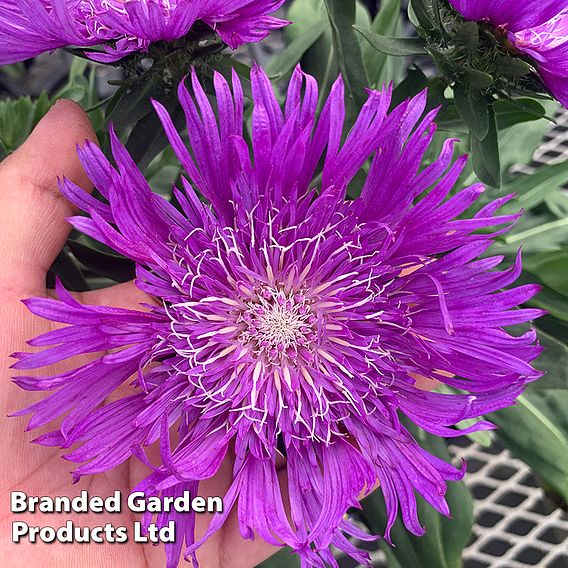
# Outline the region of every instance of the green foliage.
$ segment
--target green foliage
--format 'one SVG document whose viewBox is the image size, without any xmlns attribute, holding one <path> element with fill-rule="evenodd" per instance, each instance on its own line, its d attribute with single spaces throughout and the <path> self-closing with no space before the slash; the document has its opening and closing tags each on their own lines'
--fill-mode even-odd
<svg viewBox="0 0 568 568">
<path fill-rule="evenodd" d="M 60 99 L 71 99 L 78 103 L 86 109 L 90 109 L 97 106 L 99 102 L 96 94 L 94 66 L 83 60 L 76 58 L 72 64 L 66 85 L 51 98 L 44 91 L 37 99 L 33 100 L 28 96 L 0 101 L 0 159 L 15 151 L 26 139 L 39 121 L 48 111 L 55 102 Z M 95 129 L 102 125 L 102 110 L 95 108 L 89 113 Z"/>
<path fill-rule="evenodd" d="M 257 566 L 257 568 L 300 568 L 300 563 L 299 559 L 297 555 L 293 555 L 290 550 L 286 548 L 277 553 L 270 558 L 265 561 Z"/>
<path fill-rule="evenodd" d="M 362 46 L 362 56 L 366 68 L 370 86 L 376 88 L 380 88 L 392 81 L 398 82 L 403 77 L 403 69 L 398 59 L 391 57 L 386 54 L 377 53 L 369 43 L 365 42 Z M 369 28 L 370 33 L 387 36 L 399 35 L 402 31 L 401 18 L 401 0 L 382 0 L 379 11 Z M 356 24 L 355 29 L 360 32 L 365 29 Z"/>
<path fill-rule="evenodd" d="M 499 155 L 502 146 L 499 131 L 521 123 L 537 120 L 545 115 L 543 107 L 535 100 L 522 95 L 526 93 L 542 93 L 542 85 L 535 79 L 533 66 L 508 49 L 506 41 L 485 22 L 478 23 L 466 21 L 443 0 L 412 0 L 409 7 L 409 17 L 416 27 L 417 37 L 393 37 L 383 31 L 357 29 L 373 49 L 382 55 L 410 57 L 420 55 L 429 55 L 441 73 L 439 77 L 419 82 L 413 90 L 411 81 L 405 85 L 406 95 L 414 94 L 426 86 L 433 87 L 439 80 L 453 90 L 453 96 L 431 97 L 432 105 L 441 104 L 444 108 L 442 115 L 450 116 L 456 130 L 464 130 L 454 123 L 458 117 L 471 137 L 470 149 L 473 156 L 473 167 L 479 179 L 487 185 L 499 188 L 503 179 L 502 172 L 508 164 Z"/>
<path fill-rule="evenodd" d="M 384 54 L 391 56 L 404 56 L 425 55 L 426 53 L 424 42 L 419 38 L 401 38 L 387 37 L 374 33 L 369 30 L 364 29 L 354 26 L 356 30 L 363 36 L 372 47 Z"/>
<path fill-rule="evenodd" d="M 18 99 L 8 99 L 0 101 L 0 150 L 2 159 L 20 146 L 25 140 L 42 117 L 50 109 L 51 103 L 47 94 L 43 93 L 37 100 L 33 100 L 29 97 L 22 97 Z"/>
<path fill-rule="evenodd" d="M 349 99 L 355 110 L 361 108 L 366 100 L 365 89 L 368 84 L 368 79 L 362 57 L 361 48 L 353 27 L 356 20 L 356 0 L 324 0 L 332 31 L 333 47 L 337 57 L 339 68 L 344 79 Z"/>
<path fill-rule="evenodd" d="M 497 435 L 501 442 L 512 451 L 515 456 L 524 461 L 557 492 L 564 500 L 568 502 L 568 415 L 566 411 L 568 407 L 568 391 L 565 387 L 563 390 L 530 390 L 519 398 L 517 406 L 502 410 L 489 417 L 499 428 Z"/>
</svg>

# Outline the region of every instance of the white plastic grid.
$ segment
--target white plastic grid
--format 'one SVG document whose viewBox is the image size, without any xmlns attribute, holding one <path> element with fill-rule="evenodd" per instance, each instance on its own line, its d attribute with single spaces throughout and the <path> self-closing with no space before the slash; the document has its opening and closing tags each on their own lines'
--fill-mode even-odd
<svg viewBox="0 0 568 568">
<path fill-rule="evenodd" d="M 471 542 L 464 554 L 464 568 L 525 568 L 529 566 L 548 568 L 568 568 L 568 513 L 556 506 L 547 497 L 527 465 L 511 456 L 509 452 L 498 447 L 486 449 L 476 444 L 470 444 L 465 447 L 454 447 L 456 457 L 465 459 L 468 465 L 467 484 L 475 497 L 474 508 L 476 521 Z"/>
</svg>

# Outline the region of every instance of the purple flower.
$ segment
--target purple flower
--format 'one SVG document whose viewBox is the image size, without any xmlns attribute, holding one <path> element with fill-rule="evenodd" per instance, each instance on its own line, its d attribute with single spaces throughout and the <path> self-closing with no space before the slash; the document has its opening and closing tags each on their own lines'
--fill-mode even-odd
<svg viewBox="0 0 568 568">
<path fill-rule="evenodd" d="M 162 40 L 169 42 L 184 37 L 199 19 L 216 31 L 223 41 L 233 49 L 246 42 L 254 42 L 266 37 L 271 30 L 284 26 L 287 22 L 268 15 L 274 12 L 283 4 L 284 0 L 5 0 L 0 6 L 0 64 L 17 62 L 57 48 L 69 46 L 89 47 L 103 44 L 105 52 L 88 54 L 94 59 L 100 61 L 115 61 L 134 51 L 146 51 L 151 43 Z"/>
<path fill-rule="evenodd" d="M 508 39 L 516 49 L 532 58 L 544 83 L 557 100 L 568 108 L 568 0 L 530 0 L 519 3 L 513 0 L 450 0 L 450 4 L 467 19 L 476 21 L 487 20 L 506 31 Z"/>
<path fill-rule="evenodd" d="M 508 270 L 495 271 L 503 257 L 479 257 L 519 216 L 495 214 L 511 196 L 489 203 L 472 218 L 462 216 L 485 190 L 479 183 L 449 196 L 468 158 L 452 159 L 455 140 L 446 141 L 439 157 L 424 169 L 420 165 L 435 133 L 435 110 L 425 114 L 426 92 L 389 111 L 392 90 L 372 91 L 348 137 L 342 142 L 345 117 L 343 82 L 338 78 L 317 120 L 318 89 L 315 80 L 296 69 L 282 111 L 266 75 L 256 67 L 251 76 L 254 102 L 251 149 L 243 130 L 243 90 L 235 74 L 231 89 L 221 75 L 214 75 L 218 111 L 214 111 L 194 72 L 190 92 L 182 82 L 178 95 L 186 116 L 190 146 L 188 150 L 161 104 L 153 103 L 186 174 L 182 189 L 175 189 L 177 208 L 153 192 L 116 136 L 111 133 L 115 169 L 95 145 L 88 143 L 80 150 L 80 161 L 108 204 L 94 199 L 68 180 L 61 184 L 65 196 L 89 214 L 70 219 L 76 228 L 136 261 L 138 287 L 156 300 L 138 311 L 81 305 L 59 285 L 56 299 L 31 299 L 25 303 L 34 314 L 68 325 L 29 342 L 43 351 L 17 355 L 16 370 L 39 368 L 84 352 L 108 354 L 60 376 L 14 379 L 22 388 L 54 392 L 18 414 L 33 414 L 28 427 L 38 428 L 65 414 L 59 429 L 38 439 L 39 443 L 74 448 L 65 458 L 79 464 L 75 477 L 107 471 L 134 455 L 148 464 L 143 448 L 160 439 L 161 461 L 138 487 L 149 495 L 169 496 L 198 491 L 200 480 L 213 476 L 229 451 L 235 453 L 233 481 L 225 497 L 225 512 L 216 515 L 202 541 L 194 541 L 192 515 L 160 515 L 158 523 L 177 520 L 179 541 L 168 548 L 168 566 L 175 567 L 185 542 L 185 558 L 194 558 L 196 548 L 222 525 L 233 507 L 237 507 L 242 536 L 291 546 L 308 566 L 337 566 L 330 551 L 331 544 L 363 563 L 368 559 L 347 537 L 369 538 L 345 519 L 345 512 L 380 481 L 388 512 L 387 538 L 399 511 L 408 530 L 420 536 L 424 531 L 417 517 L 415 491 L 446 516 L 445 485 L 465 474 L 423 450 L 401 422 L 403 414 L 426 431 L 445 437 L 491 428 L 485 420 L 458 432 L 452 425 L 513 404 L 528 382 L 540 376 L 529 363 L 541 352 L 533 329 L 516 338 L 502 328 L 540 317 L 540 310 L 518 308 L 538 291 L 532 284 L 504 291 L 520 275 L 520 258 Z M 285 454 L 291 523 L 286 514 L 275 461 Z M 346 201 L 346 188 L 365 164 L 370 164 L 360 198 Z M 416 386 L 425 377 L 457 390 L 443 393 L 425 392 Z M 131 380 L 132 394 L 113 402 L 104 402 L 123 382 Z M 169 431 L 176 429 L 178 441 L 170 447 Z M 318 183 L 312 182 L 319 164 L 323 169 Z"/>
</svg>

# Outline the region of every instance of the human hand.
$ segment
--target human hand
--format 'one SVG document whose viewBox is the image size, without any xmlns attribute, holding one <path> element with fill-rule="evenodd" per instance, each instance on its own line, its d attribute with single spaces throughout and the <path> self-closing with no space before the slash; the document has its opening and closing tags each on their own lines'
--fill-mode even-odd
<svg viewBox="0 0 568 568">
<path fill-rule="evenodd" d="M 23 521 L 32 526 L 63 526 L 69 518 L 78 526 L 101 526 L 109 522 L 116 526 L 127 526 L 130 535 L 133 522 L 140 519 L 123 506 L 122 513 L 105 516 L 91 513 L 74 515 L 30 513 L 16 515 L 10 512 L 10 492 L 15 490 L 36 496 L 77 496 L 85 488 L 90 496 L 110 497 L 117 489 L 125 497 L 134 486 L 149 473 L 144 465 L 133 459 L 113 470 L 93 477 L 84 477 L 75 485 L 71 485 L 70 463 L 63 460 L 59 449 L 29 444 L 37 435 L 53 429 L 53 425 L 33 434 L 25 432 L 26 418 L 7 418 L 10 414 L 42 398 L 43 394 L 25 391 L 11 384 L 10 353 L 29 349 L 26 341 L 50 330 L 57 324 L 32 315 L 22 303 L 21 299 L 51 295 L 46 288 L 46 274 L 64 244 L 71 227 L 65 219 L 73 214 L 73 208 L 57 190 L 57 177 L 65 176 L 86 189 L 90 189 L 90 182 L 81 167 L 76 154 L 76 145 L 87 139 L 95 140 L 95 134 L 85 113 L 71 101 L 60 101 L 39 124 L 24 145 L 0 165 L 0 320 L 2 324 L 0 335 L 0 413 L 2 417 L 2 434 L 0 438 L 0 565 L 4 568 L 25 568 L 38 564 L 50 568 L 85 567 L 116 568 L 120 566 L 160 568 L 165 565 L 164 548 L 130 542 L 123 544 L 15 544 L 11 542 L 11 526 L 14 521 Z M 202 568 L 246 568 L 254 566 L 276 550 L 259 538 L 252 542 L 241 540 L 236 513 L 231 515 L 221 530 L 211 537 L 197 554 Z M 130 283 L 103 290 L 74 295 L 82 302 L 89 304 L 139 308 L 139 303 L 151 300 Z M 215 477 L 200 484 L 200 495 L 224 496 L 232 478 L 232 464 L 229 458 Z M 93 354 L 74 358 L 41 370 L 44 375 L 59 374 L 101 355 Z M 210 517 L 206 515 L 197 515 L 196 537 L 204 533 Z"/>
</svg>

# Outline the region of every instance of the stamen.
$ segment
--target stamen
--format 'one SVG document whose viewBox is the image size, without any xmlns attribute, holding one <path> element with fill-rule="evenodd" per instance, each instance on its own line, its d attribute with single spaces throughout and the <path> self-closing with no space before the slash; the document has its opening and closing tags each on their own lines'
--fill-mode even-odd
<svg viewBox="0 0 568 568">
<path fill-rule="evenodd" d="M 251 300 L 246 301 L 247 308 L 242 313 L 238 323 L 244 322 L 246 328 L 239 338 L 243 344 L 251 346 L 256 355 L 264 359 L 265 363 L 279 365 L 286 360 L 297 361 L 301 348 L 311 351 L 311 347 L 316 337 L 316 330 L 315 325 L 317 321 L 312 311 L 311 301 L 306 298 L 304 294 L 294 291 L 286 292 L 281 289 L 263 286 Z"/>
</svg>

